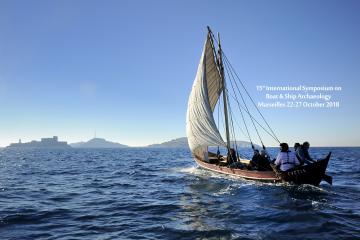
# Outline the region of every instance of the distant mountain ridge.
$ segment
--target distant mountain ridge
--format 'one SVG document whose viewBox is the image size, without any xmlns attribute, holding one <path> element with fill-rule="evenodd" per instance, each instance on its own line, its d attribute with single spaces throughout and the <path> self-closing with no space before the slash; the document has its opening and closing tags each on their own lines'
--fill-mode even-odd
<svg viewBox="0 0 360 240">
<path fill-rule="evenodd" d="M 154 148 L 187 148 L 189 147 L 187 137 L 180 137 L 182 138 L 178 138 L 168 141 L 158 144 L 152 144 L 147 146 L 147 147 Z M 235 141 L 237 142 L 237 146 L 241 148 L 251 148 L 251 143 L 246 141 Z M 255 144 L 253 145 L 257 148 L 259 148 L 259 146 Z M 231 141 L 231 145 L 233 145 L 234 141 Z"/>
<path fill-rule="evenodd" d="M 182 137 L 180 138 L 179 138 L 168 141 L 158 144 L 152 144 L 147 146 L 147 147 L 152 148 L 188 148 L 188 142 L 186 137 Z"/>
<path fill-rule="evenodd" d="M 129 146 L 114 142 L 108 141 L 102 138 L 93 138 L 86 142 L 82 142 L 72 143 L 69 145 L 74 148 L 125 148 L 129 147 Z"/>
</svg>

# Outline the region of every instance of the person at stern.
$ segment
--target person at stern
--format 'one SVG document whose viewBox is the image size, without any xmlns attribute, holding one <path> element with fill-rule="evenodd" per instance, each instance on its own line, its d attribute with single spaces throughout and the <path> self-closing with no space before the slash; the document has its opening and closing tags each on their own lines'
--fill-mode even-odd
<svg viewBox="0 0 360 240">
<path fill-rule="evenodd" d="M 300 163 L 295 154 L 289 150 L 289 147 L 287 143 L 281 143 L 280 146 L 280 151 L 275 161 L 275 165 L 280 168 L 281 171 L 287 171 L 293 168 L 298 165 L 300 165 Z"/>
</svg>

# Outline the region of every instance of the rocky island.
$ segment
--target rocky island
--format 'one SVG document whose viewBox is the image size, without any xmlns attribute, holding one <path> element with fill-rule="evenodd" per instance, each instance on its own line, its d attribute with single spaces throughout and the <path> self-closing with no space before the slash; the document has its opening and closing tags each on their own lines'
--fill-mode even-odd
<svg viewBox="0 0 360 240">
<path fill-rule="evenodd" d="M 51 137 L 53 138 L 41 138 L 41 141 L 38 141 L 34 140 L 30 142 L 22 143 L 20 138 L 19 143 L 12 143 L 7 147 L 10 148 L 70 148 L 66 141 L 58 141 L 58 137 L 56 136 Z"/>
<path fill-rule="evenodd" d="M 108 141 L 102 138 L 93 138 L 86 142 L 82 142 L 72 143 L 69 145 L 74 148 L 125 148 L 129 147 L 129 146 L 114 142 Z"/>
</svg>

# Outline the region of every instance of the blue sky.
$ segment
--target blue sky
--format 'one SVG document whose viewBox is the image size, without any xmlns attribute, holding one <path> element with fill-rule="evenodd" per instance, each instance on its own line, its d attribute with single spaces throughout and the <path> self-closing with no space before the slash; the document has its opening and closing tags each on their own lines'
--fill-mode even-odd
<svg viewBox="0 0 360 240">
<path fill-rule="evenodd" d="M 67 1 L 2 1 L 0 7 L 0 146 L 5 146 L 20 139 L 24 141 L 57 135 L 62 140 L 73 142 L 90 139 L 97 131 L 97 136 L 133 146 L 139 146 L 185 136 L 185 119 L 188 96 L 194 79 L 206 34 L 206 26 L 210 25 L 214 31 L 221 33 L 224 50 L 256 101 L 263 97 L 254 86 L 261 85 L 323 85 L 340 86 L 344 89 L 335 96 L 341 103 L 340 109 L 262 109 L 264 114 L 282 141 L 293 142 L 307 140 L 318 146 L 360 146 L 359 78 L 360 74 L 360 3 L 356 1 Z M 277 144 L 264 134 L 264 141 L 269 145 Z"/>
</svg>

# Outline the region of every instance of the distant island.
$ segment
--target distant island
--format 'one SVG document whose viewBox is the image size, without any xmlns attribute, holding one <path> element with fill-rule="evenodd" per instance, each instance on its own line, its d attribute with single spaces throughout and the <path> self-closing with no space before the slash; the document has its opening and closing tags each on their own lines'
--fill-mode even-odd
<svg viewBox="0 0 360 240">
<path fill-rule="evenodd" d="M 51 137 L 53 138 L 41 138 L 41 141 L 38 141 L 34 140 L 30 142 L 22 143 L 20 138 L 19 143 L 12 143 L 7 147 L 10 148 L 70 148 L 70 146 L 64 141 L 58 141 L 58 137 L 56 136 Z"/>
<path fill-rule="evenodd" d="M 129 146 L 114 142 L 111 142 L 106 140 L 102 138 L 93 138 L 86 142 L 82 142 L 72 143 L 69 145 L 74 148 L 128 148 Z"/>
<path fill-rule="evenodd" d="M 188 148 L 188 142 L 186 137 L 182 137 L 180 138 L 179 138 L 168 141 L 158 144 L 152 144 L 147 146 L 147 147 L 152 148 Z"/>
</svg>

